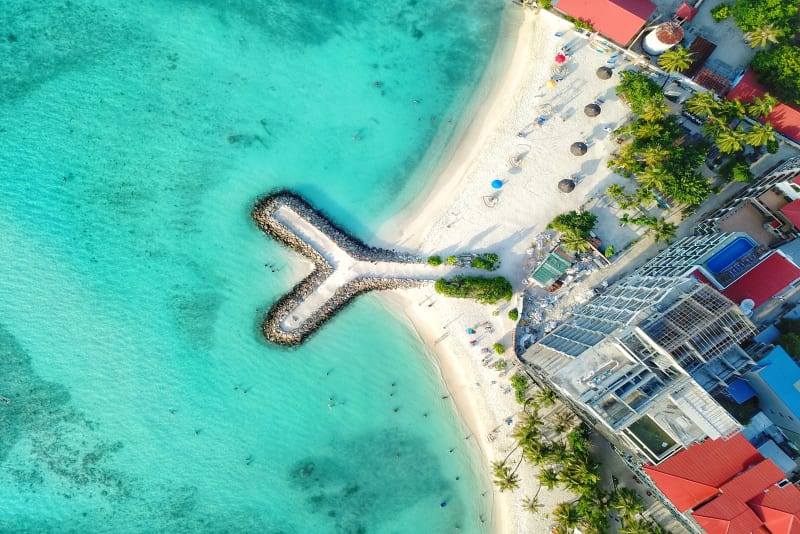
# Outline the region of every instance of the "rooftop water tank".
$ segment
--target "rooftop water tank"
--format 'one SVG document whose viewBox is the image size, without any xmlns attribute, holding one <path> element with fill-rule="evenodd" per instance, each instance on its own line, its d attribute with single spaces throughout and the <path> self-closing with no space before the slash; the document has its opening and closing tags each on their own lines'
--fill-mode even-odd
<svg viewBox="0 0 800 534">
<path fill-rule="evenodd" d="M 669 21 L 659 25 L 646 36 L 643 42 L 643 48 L 649 55 L 659 55 L 683 40 L 684 34 L 683 28 L 677 23 L 673 21 Z"/>
</svg>

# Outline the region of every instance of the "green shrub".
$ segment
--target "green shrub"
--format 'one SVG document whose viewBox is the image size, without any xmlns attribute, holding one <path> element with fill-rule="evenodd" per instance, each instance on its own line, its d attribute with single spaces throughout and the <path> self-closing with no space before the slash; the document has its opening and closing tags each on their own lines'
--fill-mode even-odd
<svg viewBox="0 0 800 534">
<path fill-rule="evenodd" d="M 435 290 L 439 293 L 447 296 L 459 298 L 469 298 L 474 299 L 481 303 L 488 304 L 493 304 L 500 300 L 505 300 L 510 301 L 513 295 L 513 291 L 510 282 L 506 279 L 502 277 L 487 278 L 471 276 L 457 276 L 450 280 L 440 279 L 435 283 Z"/>
<path fill-rule="evenodd" d="M 454 265 L 456 264 L 458 260 L 456 256 L 452 255 L 446 258 L 446 263 L 450 265 Z"/>
<path fill-rule="evenodd" d="M 544 9 L 548 9 L 552 8 L 553 2 L 552 4 L 552 0 L 539 0 L 538 2 L 540 7 Z"/>
<path fill-rule="evenodd" d="M 591 23 L 582 19 L 575 18 L 571 16 L 566 16 L 565 19 L 574 24 L 577 29 L 583 29 L 591 32 L 595 31 L 595 30 Z"/>
<path fill-rule="evenodd" d="M 517 321 L 519 317 L 519 313 L 517 309 L 518 308 L 514 308 L 508 312 L 508 317 L 513 321 Z"/>
<path fill-rule="evenodd" d="M 475 257 L 471 260 L 471 267 L 478 268 L 490 271 L 496 270 L 499 266 L 499 259 L 498 254 L 488 253 L 483 255 L 479 255 Z"/>
<path fill-rule="evenodd" d="M 742 182 L 751 182 L 754 176 L 750 169 L 750 166 L 746 163 L 740 162 L 733 165 L 730 172 L 730 178 L 735 181 Z"/>
<path fill-rule="evenodd" d="M 614 254 L 614 249 L 613 245 L 608 245 L 605 250 L 604 252 L 604 256 L 608 259 L 610 259 Z"/>
<path fill-rule="evenodd" d="M 442 264 L 442 260 L 441 256 L 437 255 L 435 255 L 428 257 L 427 262 L 427 263 L 433 266 L 437 266 Z"/>
<path fill-rule="evenodd" d="M 499 355 L 501 355 L 505 353 L 505 348 L 502 344 L 498 342 L 499 343 L 494 343 L 492 347 L 495 352 Z"/>
<path fill-rule="evenodd" d="M 496 370 L 501 371 L 506 370 L 508 366 L 508 364 L 507 360 L 503 359 L 498 359 L 493 365 L 493 366 Z"/>
<path fill-rule="evenodd" d="M 777 139 L 773 139 L 769 141 L 768 141 L 766 145 L 766 149 L 768 153 L 773 154 L 777 153 L 779 149 L 779 143 Z"/>
<path fill-rule="evenodd" d="M 512 386 L 515 391 L 515 396 L 518 403 L 523 404 L 525 401 L 525 394 L 529 386 L 529 381 L 527 376 L 520 374 L 516 374 L 511 377 L 510 381 Z"/>
<path fill-rule="evenodd" d="M 718 23 L 732 16 L 730 5 L 722 3 L 711 9 L 710 13 L 714 20 L 714 21 Z"/>
</svg>

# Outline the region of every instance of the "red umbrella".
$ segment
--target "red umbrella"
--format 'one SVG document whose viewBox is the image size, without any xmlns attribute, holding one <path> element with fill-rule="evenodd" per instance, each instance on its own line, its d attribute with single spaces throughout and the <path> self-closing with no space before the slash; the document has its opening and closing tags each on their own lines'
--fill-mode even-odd
<svg viewBox="0 0 800 534">
<path fill-rule="evenodd" d="M 566 56 L 560 53 L 555 56 L 555 62 L 559 64 L 561 64 L 565 62 L 566 60 Z"/>
</svg>

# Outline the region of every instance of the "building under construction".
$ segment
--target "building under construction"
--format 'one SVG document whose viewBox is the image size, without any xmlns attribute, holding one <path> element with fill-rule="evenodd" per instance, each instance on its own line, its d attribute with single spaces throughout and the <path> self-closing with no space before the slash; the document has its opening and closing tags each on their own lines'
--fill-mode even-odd
<svg viewBox="0 0 800 534">
<path fill-rule="evenodd" d="M 736 431 L 740 426 L 714 399 L 709 392 L 715 392 L 751 367 L 754 363 L 738 345 L 754 333 L 755 327 L 740 308 L 710 286 L 699 282 L 689 275 L 737 238 L 737 233 L 689 237 L 679 241 L 575 312 L 567 321 L 530 348 L 521 358 L 533 375 L 555 389 L 613 442 L 637 453 L 642 461 L 660 462 L 676 451 L 709 437 L 724 437 Z"/>
</svg>

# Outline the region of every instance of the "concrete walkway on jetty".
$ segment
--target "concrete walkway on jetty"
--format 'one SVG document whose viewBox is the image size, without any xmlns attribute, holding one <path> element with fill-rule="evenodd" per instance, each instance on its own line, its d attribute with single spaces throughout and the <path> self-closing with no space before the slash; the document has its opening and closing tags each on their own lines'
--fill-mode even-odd
<svg viewBox="0 0 800 534">
<path fill-rule="evenodd" d="M 455 271 L 467 271 L 467 269 L 446 265 L 433 266 L 426 263 L 415 263 L 388 261 L 365 261 L 355 259 L 335 242 L 324 232 L 288 206 L 284 205 L 277 209 L 274 215 L 275 219 L 316 250 L 333 267 L 333 273 L 320 284 L 311 295 L 302 300 L 292 313 L 281 321 L 281 327 L 287 331 L 292 331 L 309 319 L 323 304 L 331 299 L 339 288 L 358 278 L 379 278 L 408 279 L 431 281 L 450 275 Z"/>
<path fill-rule="evenodd" d="M 443 277 L 458 274 L 488 274 L 476 269 L 446 265 L 430 266 L 422 256 L 369 246 L 343 231 L 299 196 L 287 191 L 280 191 L 259 199 L 252 211 L 253 220 L 268 235 L 310 260 L 314 266 L 311 273 L 271 307 L 262 324 L 262 331 L 268 340 L 282 345 L 298 345 L 357 296 L 368 291 L 417 287 Z"/>
</svg>

